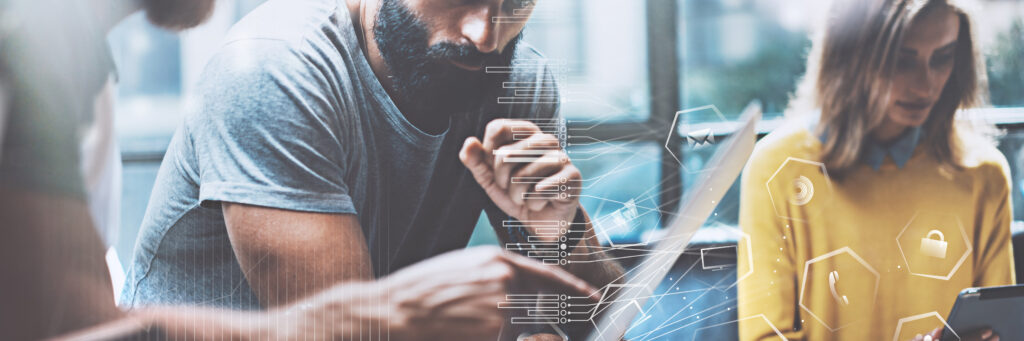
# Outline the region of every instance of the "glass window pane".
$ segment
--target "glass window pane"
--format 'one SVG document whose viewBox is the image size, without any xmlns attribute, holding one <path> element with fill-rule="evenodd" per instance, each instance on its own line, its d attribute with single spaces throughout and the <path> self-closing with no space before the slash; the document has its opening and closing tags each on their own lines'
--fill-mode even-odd
<svg viewBox="0 0 1024 341">
<path fill-rule="evenodd" d="M 591 217 L 600 241 L 605 244 L 622 244 L 642 242 L 645 233 L 657 229 L 660 222 L 660 215 L 658 209 L 659 184 L 661 145 L 654 143 L 597 143 L 587 146 L 572 146 L 568 151 L 573 162 L 580 170 L 584 178 L 581 202 Z"/>
<path fill-rule="evenodd" d="M 645 6 L 643 1 L 593 0 L 546 0 L 537 2 L 533 15 L 524 33 L 524 41 L 530 43 L 550 60 L 564 67 L 560 79 L 562 97 L 562 115 L 571 120 L 604 121 L 644 121 L 649 115 Z"/>
<path fill-rule="evenodd" d="M 809 32 L 814 21 L 825 8 L 827 1 L 803 0 L 680 0 L 680 28 L 682 65 L 682 96 L 685 108 L 714 104 L 729 118 L 735 118 L 746 103 L 753 99 L 761 99 L 767 118 L 779 116 L 785 108 L 799 78 L 804 72 L 807 52 L 810 46 Z M 987 62 L 992 104 L 996 106 L 1024 106 L 1024 5 L 1024 1 L 1016 0 L 980 1 L 975 17 L 976 33 Z"/>
<path fill-rule="evenodd" d="M 727 118 L 735 119 L 746 104 L 753 99 L 761 100 L 767 118 L 780 116 L 799 77 L 803 73 L 805 61 L 804 55 L 810 44 L 804 20 L 809 3 L 818 1 L 790 0 L 769 1 L 759 0 L 680 0 L 680 22 L 682 85 L 681 94 L 685 108 L 716 105 Z"/>
<path fill-rule="evenodd" d="M 162 152 L 181 118 L 180 102 L 182 86 L 181 51 L 181 40 L 177 34 L 166 31 L 151 25 L 142 14 L 135 14 L 119 25 L 109 34 L 108 39 L 118 72 L 118 94 L 116 106 L 115 124 L 121 149 L 127 153 L 147 151 Z"/>
<path fill-rule="evenodd" d="M 1011 173 L 1012 181 L 1011 185 L 1014 220 L 1020 221 L 1024 219 L 1024 130 L 1020 129 L 1009 130 L 1000 140 L 999 147 L 1007 159 L 1011 169 Z"/>
<path fill-rule="evenodd" d="M 1024 106 L 1024 1 L 1014 0 L 1012 1 L 985 1 L 981 9 L 978 17 L 985 20 L 976 20 L 978 34 L 985 52 L 988 72 L 991 100 L 993 105 L 999 107 L 1017 107 Z"/>
</svg>

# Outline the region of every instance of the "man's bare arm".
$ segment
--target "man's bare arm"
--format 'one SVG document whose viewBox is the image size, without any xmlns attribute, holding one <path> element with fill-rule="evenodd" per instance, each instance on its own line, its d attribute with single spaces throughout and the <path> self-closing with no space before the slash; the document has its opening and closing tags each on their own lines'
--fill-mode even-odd
<svg viewBox="0 0 1024 341">
<path fill-rule="evenodd" d="M 357 280 L 371 280 L 373 276 L 370 259 L 360 224 L 354 215 L 309 213 L 238 204 L 222 203 L 228 233 L 232 246 L 250 286 L 256 294 L 264 307 L 278 307 L 317 292 L 339 282 Z"/>
<path fill-rule="evenodd" d="M 61 337 L 67 340 L 95 340 L 133 338 L 158 338 L 192 340 L 252 339 L 357 340 L 386 337 L 391 340 L 488 340 L 497 338 L 506 319 L 505 312 L 497 306 L 511 290 L 510 284 L 519 281 L 529 284 L 525 292 L 547 289 L 589 299 L 592 303 L 600 299 L 596 289 L 562 270 L 492 247 L 479 247 L 449 252 L 410 266 L 378 281 L 352 281 L 335 285 L 325 290 L 287 305 L 258 312 L 229 311 L 195 307 L 153 307 L 140 309 L 121 319 Z"/>
<path fill-rule="evenodd" d="M 582 239 L 569 256 L 569 263 L 564 266 L 566 270 L 597 287 L 602 288 L 610 284 L 620 284 L 624 282 L 624 268 L 606 253 L 596 237 L 589 215 L 584 211 L 586 219 L 586 231 Z"/>
</svg>

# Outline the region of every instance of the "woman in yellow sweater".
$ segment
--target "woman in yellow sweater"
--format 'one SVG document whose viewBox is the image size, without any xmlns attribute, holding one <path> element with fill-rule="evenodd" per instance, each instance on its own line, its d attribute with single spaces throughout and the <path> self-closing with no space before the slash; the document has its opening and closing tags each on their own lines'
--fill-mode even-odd
<svg viewBox="0 0 1024 341">
<path fill-rule="evenodd" d="M 783 336 L 791 340 L 909 340 L 920 334 L 937 334 L 959 291 L 968 287 L 1003 285 L 1014 283 L 1010 231 L 1011 216 L 1009 168 L 1006 161 L 978 126 L 969 127 L 963 118 L 984 101 L 987 82 L 968 13 L 954 0 L 835 0 L 822 31 L 813 44 L 805 77 L 787 114 L 795 118 L 760 141 L 742 177 L 740 225 L 749 238 L 740 243 L 738 296 L 741 340 L 773 339 Z M 998 339 L 987 331 L 956 331 L 963 338 Z"/>
</svg>

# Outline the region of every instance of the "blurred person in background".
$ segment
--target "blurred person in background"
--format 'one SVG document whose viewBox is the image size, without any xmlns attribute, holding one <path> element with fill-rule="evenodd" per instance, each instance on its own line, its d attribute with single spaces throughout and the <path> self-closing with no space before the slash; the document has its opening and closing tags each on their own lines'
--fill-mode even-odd
<svg viewBox="0 0 1024 341">
<path fill-rule="evenodd" d="M 121 312 L 113 305 L 113 293 L 104 256 L 106 248 L 102 236 L 110 236 L 110 212 L 116 212 L 119 170 L 118 156 L 113 143 L 111 114 L 112 106 L 113 63 L 105 41 L 106 32 L 128 14 L 156 5 L 157 1 L 30 1 L 12 0 L 5 3 L 4 27 L 7 31 L 0 50 L 9 90 L 0 158 L 0 220 L 5 225 L 1 261 L 4 275 L 4 298 L 0 332 L 14 339 L 28 339 L 57 334 L 114 318 Z M 177 27 L 192 26 L 205 18 L 212 3 L 205 8 L 188 8 L 205 2 L 183 1 L 181 7 L 172 7 L 177 18 L 152 16 L 155 23 Z"/>
<path fill-rule="evenodd" d="M 738 285 L 741 340 L 760 340 L 776 337 L 776 331 L 762 320 L 742 318 L 762 314 L 790 340 L 872 340 L 892 338 L 902 318 L 933 312 L 943 315 L 950 311 L 959 291 L 965 288 L 1014 284 L 1010 231 L 1011 217 L 1009 167 L 988 134 L 993 128 L 967 120 L 968 110 L 985 104 L 987 83 L 971 18 L 960 0 L 835 0 L 831 5 L 822 34 L 816 38 L 807 63 L 807 72 L 787 114 L 799 117 L 765 137 L 758 145 L 742 177 L 740 224 L 751 240 L 741 243 L 738 273 L 753 272 Z M 998 340 L 990 330 L 956 331 L 963 340 Z M 941 329 L 919 331 L 919 339 L 939 337 Z M 967 250 L 972 250 L 962 263 L 956 263 Z"/>
<path fill-rule="evenodd" d="M 383 329 L 397 339 L 440 339 L 487 337 L 496 334 L 506 318 L 496 305 L 515 284 L 522 290 L 553 289 L 588 297 L 597 290 L 563 271 L 495 248 L 477 248 L 440 255 L 375 282 L 355 282 L 337 285 L 286 306 L 256 314 L 187 307 L 152 307 L 127 314 L 115 307 L 111 282 L 104 257 L 105 245 L 97 225 L 106 209 L 90 213 L 90 207 L 111 207 L 113 198 L 90 191 L 90 175 L 116 171 L 118 164 L 91 161 L 83 150 L 110 153 L 95 160 L 117 159 L 109 120 L 112 107 L 113 66 L 104 37 L 114 25 L 132 13 L 144 10 L 152 23 L 172 30 L 198 26 L 213 10 L 213 0 L 77 1 L 24 0 L 0 2 L 0 173 L 0 221 L 4 222 L 0 242 L 0 296 L 0 339 L 13 340 L 49 338 L 66 333 L 65 338 L 90 340 L 127 337 L 187 339 L 266 338 L 356 339 L 362 329 L 371 326 Z M 474 274 L 455 278 L 443 275 L 457 272 Z M 101 148 L 88 148 L 90 138 L 94 140 Z"/>
</svg>

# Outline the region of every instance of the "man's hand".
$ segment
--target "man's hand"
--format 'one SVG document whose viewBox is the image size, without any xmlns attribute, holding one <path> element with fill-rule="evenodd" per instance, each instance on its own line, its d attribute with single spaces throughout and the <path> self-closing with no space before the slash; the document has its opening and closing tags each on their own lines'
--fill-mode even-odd
<svg viewBox="0 0 1024 341">
<path fill-rule="evenodd" d="M 965 334 L 960 336 L 963 341 L 999 341 L 1000 337 L 990 328 L 983 328 Z M 941 339 L 944 328 L 940 327 L 924 335 L 919 334 L 911 341 L 937 341 Z"/>
<path fill-rule="evenodd" d="M 387 319 L 371 325 L 386 326 L 390 339 L 397 340 L 471 340 L 495 339 L 506 324 L 507 315 L 497 307 L 499 302 L 505 301 L 506 295 L 523 289 L 522 293 L 556 292 L 575 297 L 588 297 L 596 303 L 600 297 L 597 289 L 557 267 L 547 266 L 525 257 L 503 251 L 496 247 L 478 247 L 443 254 L 401 270 L 375 283 L 365 283 L 362 289 L 356 289 L 351 283 L 337 286 L 299 302 L 289 309 L 305 326 L 320 326 L 330 333 L 332 325 L 335 329 L 333 337 L 343 337 L 345 332 L 359 330 L 358 325 L 381 318 Z M 361 301 L 351 301 L 354 294 L 361 297 Z M 514 283 L 517 289 L 510 289 Z"/>
<path fill-rule="evenodd" d="M 536 233 L 537 226 L 531 221 L 551 221 L 572 222 L 579 204 L 581 173 L 571 162 L 554 135 L 543 132 L 532 122 L 517 120 L 498 119 L 488 123 L 483 142 L 472 136 L 466 140 L 459 156 L 489 197 L 502 211 L 524 223 L 533 235 L 549 240 L 558 239 L 557 235 Z"/>
<path fill-rule="evenodd" d="M 546 333 L 542 333 L 540 334 L 536 334 L 518 337 L 516 341 L 564 341 L 563 338 L 557 335 Z"/>
<path fill-rule="evenodd" d="M 212 340 L 230 339 L 347 340 L 382 337 L 394 340 L 494 340 L 506 325 L 507 317 L 497 306 L 510 293 L 556 292 L 576 298 L 587 298 L 596 303 L 601 298 L 598 290 L 557 267 L 550 267 L 522 256 L 505 252 L 496 247 L 478 247 L 446 253 L 413 265 L 377 281 L 352 281 L 336 284 L 325 290 L 292 303 L 262 311 L 233 311 L 196 307 L 149 307 L 136 310 L 121 319 L 57 338 L 62 340 L 131 339 L 155 337 L 147 332 L 153 332 L 167 339 Z M 550 335 L 534 335 L 542 340 L 552 339 Z"/>
</svg>

